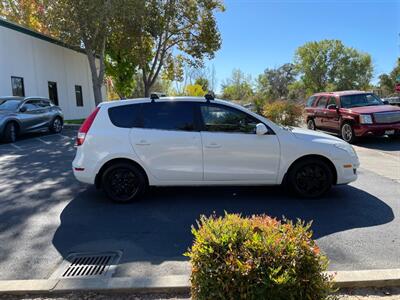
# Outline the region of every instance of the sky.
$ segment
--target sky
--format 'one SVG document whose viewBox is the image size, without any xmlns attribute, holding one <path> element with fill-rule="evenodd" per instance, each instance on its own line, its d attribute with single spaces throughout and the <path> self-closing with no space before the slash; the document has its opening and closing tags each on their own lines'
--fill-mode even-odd
<svg viewBox="0 0 400 300">
<path fill-rule="evenodd" d="M 217 84 L 218 88 L 222 81 L 230 76 L 233 68 L 238 68 L 255 78 L 267 68 L 273 68 L 292 61 L 296 48 L 309 41 L 316 41 L 324 39 L 339 39 L 347 46 L 353 47 L 360 51 L 369 53 L 372 57 L 374 69 L 374 84 L 380 74 L 390 72 L 393 68 L 397 59 L 400 55 L 400 0 L 287 0 L 224 0 L 226 10 L 222 13 L 217 13 L 217 20 L 222 39 L 222 47 L 216 54 L 214 59 L 206 63 L 209 66 L 214 65 L 216 72 Z"/>
</svg>

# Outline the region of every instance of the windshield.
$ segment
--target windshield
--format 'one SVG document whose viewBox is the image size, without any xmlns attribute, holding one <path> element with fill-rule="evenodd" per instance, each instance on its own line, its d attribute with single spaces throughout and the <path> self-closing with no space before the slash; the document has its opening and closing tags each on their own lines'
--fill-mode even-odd
<svg viewBox="0 0 400 300">
<path fill-rule="evenodd" d="M 382 105 L 384 104 L 380 98 L 374 94 L 370 93 L 372 94 L 362 94 L 348 95 L 342 96 L 340 97 L 341 107 L 346 108 L 348 108 L 366 106 Z"/>
<path fill-rule="evenodd" d="M 1 100 L 0 98 L 0 110 L 15 111 L 18 107 L 18 105 L 22 102 L 19 100 Z"/>
</svg>

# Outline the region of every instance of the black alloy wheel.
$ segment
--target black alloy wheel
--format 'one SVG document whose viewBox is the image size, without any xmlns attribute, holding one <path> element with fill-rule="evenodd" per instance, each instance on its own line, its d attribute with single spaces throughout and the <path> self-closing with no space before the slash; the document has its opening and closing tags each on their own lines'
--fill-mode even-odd
<svg viewBox="0 0 400 300">
<path fill-rule="evenodd" d="M 104 173 L 102 179 L 102 184 L 107 197 L 113 201 L 121 203 L 125 203 L 130 202 L 137 199 L 144 193 L 146 186 L 146 180 L 141 170 L 134 166 L 128 163 L 118 163 L 109 167 Z"/>
<path fill-rule="evenodd" d="M 333 176 L 332 172 L 328 165 L 322 160 L 314 160 L 310 159 L 308 160 L 300 161 L 293 166 L 289 172 L 289 183 L 293 191 L 298 195 L 302 197 L 311 198 L 316 198 L 321 196 L 330 190 L 331 186 L 332 186 Z"/>
</svg>

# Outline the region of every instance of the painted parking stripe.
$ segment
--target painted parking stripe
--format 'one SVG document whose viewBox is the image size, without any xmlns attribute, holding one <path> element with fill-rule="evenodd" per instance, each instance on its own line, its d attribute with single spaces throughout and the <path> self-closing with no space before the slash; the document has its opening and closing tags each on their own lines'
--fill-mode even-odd
<svg viewBox="0 0 400 300">
<path fill-rule="evenodd" d="M 24 150 L 22 148 L 13 143 L 10 143 L 10 145 L 14 147 L 18 150 Z"/>
<path fill-rule="evenodd" d="M 53 142 L 46 141 L 40 138 L 35 138 L 38 140 L 42 142 L 47 145 L 53 144 L 51 143 Z"/>
</svg>

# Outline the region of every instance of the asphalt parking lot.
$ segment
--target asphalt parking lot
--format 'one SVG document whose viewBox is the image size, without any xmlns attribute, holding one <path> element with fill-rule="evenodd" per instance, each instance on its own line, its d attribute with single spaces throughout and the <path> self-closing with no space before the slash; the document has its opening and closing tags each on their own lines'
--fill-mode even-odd
<svg viewBox="0 0 400 300">
<path fill-rule="evenodd" d="M 180 274 L 190 270 L 187 260 L 182 255 L 192 242 L 190 228 L 201 214 L 236 212 L 247 215 L 264 213 L 281 218 L 313 220 L 312 228 L 319 245 L 331 260 L 330 269 L 339 270 L 400 268 L 400 175 L 400 141 L 390 141 L 386 139 L 372 139 L 356 147 L 362 164 L 358 181 L 347 186 L 337 186 L 323 199 L 313 201 L 289 197 L 280 187 L 250 188 L 236 187 L 202 188 L 153 188 L 141 202 L 122 205 L 111 203 L 95 188 L 77 182 L 72 175 L 71 164 L 75 151 L 73 146 L 75 130 L 65 129 L 62 134 L 38 134 L 27 136 L 13 144 L 0 144 L 0 279 L 33 279 L 48 278 L 67 255 L 72 252 L 97 252 L 121 250 L 123 254 L 114 276 L 130 276 Z"/>
</svg>

